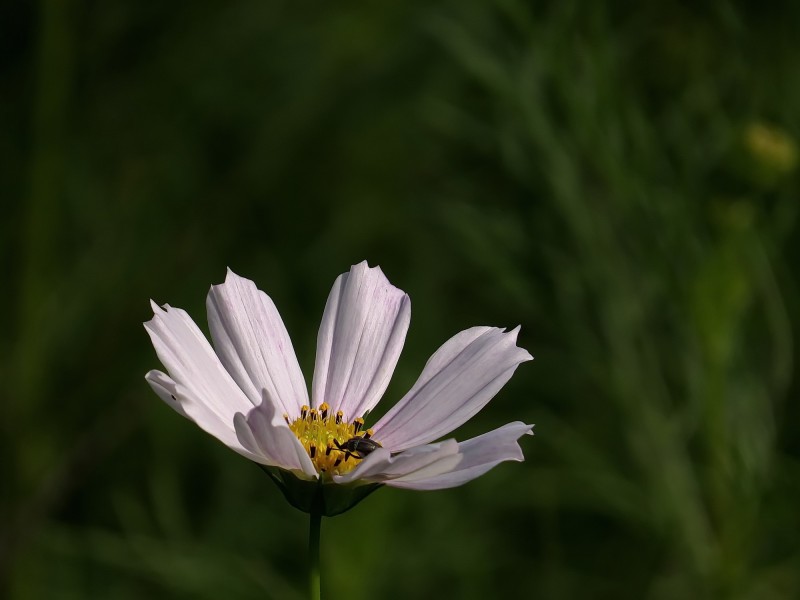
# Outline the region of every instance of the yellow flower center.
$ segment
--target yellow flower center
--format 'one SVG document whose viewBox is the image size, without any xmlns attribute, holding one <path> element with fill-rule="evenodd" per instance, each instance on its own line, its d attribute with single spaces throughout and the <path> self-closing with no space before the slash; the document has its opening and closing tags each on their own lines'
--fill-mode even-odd
<svg viewBox="0 0 800 600">
<path fill-rule="evenodd" d="M 302 406 L 300 417 L 291 422 L 286 414 L 284 416 L 290 428 L 307 451 L 318 473 L 330 475 L 340 475 L 351 471 L 365 455 L 367 441 L 353 442 L 353 440 L 369 440 L 373 430 L 362 431 L 364 420 L 359 417 L 350 422 L 346 421 L 341 410 L 332 415 L 328 403 L 323 403 L 318 409 Z M 376 446 L 380 444 L 369 442 Z"/>
</svg>

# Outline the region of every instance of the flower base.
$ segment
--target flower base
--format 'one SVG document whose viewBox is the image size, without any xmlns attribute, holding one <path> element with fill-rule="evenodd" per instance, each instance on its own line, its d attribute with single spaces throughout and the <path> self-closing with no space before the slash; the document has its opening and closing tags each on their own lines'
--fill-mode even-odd
<svg viewBox="0 0 800 600">
<path fill-rule="evenodd" d="M 288 471 L 274 467 L 270 467 L 259 465 L 272 479 L 292 506 L 308 514 L 319 513 L 323 516 L 332 517 L 345 512 L 356 505 L 383 485 L 378 483 L 368 483 L 341 485 L 332 483 L 325 483 L 321 480 L 303 480 Z"/>
</svg>

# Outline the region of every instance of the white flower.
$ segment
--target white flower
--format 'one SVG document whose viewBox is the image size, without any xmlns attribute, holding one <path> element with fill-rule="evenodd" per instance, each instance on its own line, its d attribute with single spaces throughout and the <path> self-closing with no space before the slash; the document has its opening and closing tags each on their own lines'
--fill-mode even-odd
<svg viewBox="0 0 800 600">
<path fill-rule="evenodd" d="M 318 335 L 317 354 L 310 399 L 290 338 L 272 300 L 249 280 L 228 271 L 225 283 L 211 288 L 206 302 L 213 347 L 184 310 L 153 304 L 154 317 L 144 325 L 168 374 L 153 369 L 145 376 L 149 384 L 166 403 L 232 449 L 287 481 L 288 470 L 298 480 L 329 484 L 376 484 L 424 490 L 454 487 L 480 476 L 502 461 L 523 459 L 517 439 L 532 431 L 532 426 L 517 421 L 461 443 L 451 439 L 431 444 L 472 418 L 508 381 L 519 364 L 533 358 L 516 344 L 519 327 L 509 332 L 494 327 L 473 327 L 454 336 L 433 354 L 413 388 L 370 429 L 363 430 L 363 417 L 375 407 L 386 389 L 401 352 L 410 319 L 410 297 L 390 284 L 381 270 L 362 262 L 337 278 L 328 299 Z"/>
</svg>

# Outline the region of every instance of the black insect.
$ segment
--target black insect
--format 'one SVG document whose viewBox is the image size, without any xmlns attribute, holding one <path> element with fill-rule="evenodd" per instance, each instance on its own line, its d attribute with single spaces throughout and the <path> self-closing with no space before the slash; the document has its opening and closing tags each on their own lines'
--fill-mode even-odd
<svg viewBox="0 0 800 600">
<path fill-rule="evenodd" d="M 334 438 L 334 442 L 337 448 L 345 453 L 345 460 L 352 456 L 358 459 L 362 459 L 377 449 L 381 447 L 381 444 L 369 438 L 360 436 L 355 436 L 341 444 Z"/>
</svg>

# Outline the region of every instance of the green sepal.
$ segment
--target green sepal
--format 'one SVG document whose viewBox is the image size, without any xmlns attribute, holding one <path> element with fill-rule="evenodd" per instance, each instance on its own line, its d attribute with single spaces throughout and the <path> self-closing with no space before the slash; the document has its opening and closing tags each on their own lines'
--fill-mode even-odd
<svg viewBox="0 0 800 600">
<path fill-rule="evenodd" d="M 330 517 L 341 514 L 352 508 L 382 485 L 378 483 L 360 483 L 341 485 L 330 482 L 324 482 L 320 479 L 314 480 L 308 480 L 300 479 L 291 472 L 274 467 L 259 465 L 270 477 L 280 489 L 289 503 L 296 508 L 306 513 L 319 512 L 324 516 Z"/>
</svg>

